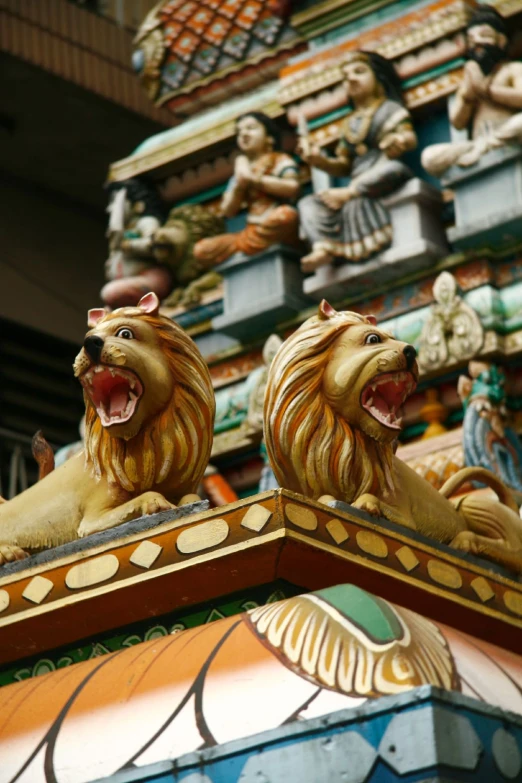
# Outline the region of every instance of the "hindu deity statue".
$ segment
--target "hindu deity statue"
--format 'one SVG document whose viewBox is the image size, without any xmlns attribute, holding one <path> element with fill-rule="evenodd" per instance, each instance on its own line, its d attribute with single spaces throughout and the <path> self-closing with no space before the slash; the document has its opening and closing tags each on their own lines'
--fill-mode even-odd
<svg viewBox="0 0 522 783">
<path fill-rule="evenodd" d="M 470 129 L 470 139 L 433 145 L 423 150 L 422 163 L 426 170 L 436 176 L 440 176 L 452 165 L 468 167 L 476 163 L 487 151 L 508 145 L 522 143 L 522 63 L 511 61 L 507 54 L 508 44 L 507 25 L 501 15 L 492 6 L 481 6 L 472 16 L 467 28 L 468 60 L 464 68 L 463 78 L 449 109 L 450 123 L 458 130 Z"/>
<path fill-rule="evenodd" d="M 109 217 L 108 235 L 109 245 L 109 256 L 105 268 L 108 281 L 101 291 L 102 300 L 110 307 L 134 306 L 145 293 L 153 291 L 161 300 L 169 294 L 173 286 L 172 274 L 167 266 L 158 262 L 154 255 L 154 236 L 166 218 L 167 210 L 153 186 L 139 179 L 129 179 L 124 181 L 111 183 L 108 188 L 111 194 L 111 200 L 108 207 Z"/>
<path fill-rule="evenodd" d="M 486 468 L 499 476 L 506 485 L 522 496 L 522 446 L 515 430 L 510 424 L 507 406 L 506 378 L 502 368 L 489 362 L 471 361 L 468 367 L 470 377 L 460 376 L 458 384 L 458 392 L 464 407 L 463 436 L 464 457 L 466 465 L 478 465 Z"/>
<path fill-rule="evenodd" d="M 299 246 L 298 231 L 298 213 L 293 204 L 299 193 L 300 187 L 295 160 L 281 150 L 281 136 L 279 128 L 269 117 L 260 112 L 252 112 L 237 118 L 237 143 L 240 153 L 235 159 L 234 173 L 223 196 L 221 211 L 226 218 L 235 217 L 243 208 L 247 210 L 246 227 L 237 232 L 222 234 L 201 240 L 194 246 L 194 256 L 200 264 L 208 268 L 218 265 L 237 252 L 254 255 L 279 242 L 291 246 Z"/>
<path fill-rule="evenodd" d="M 221 279 L 214 270 L 208 271 L 194 256 L 194 248 L 199 239 L 222 233 L 225 227 L 223 219 L 202 205 L 184 204 L 169 209 L 152 185 L 135 178 L 110 184 L 111 200 L 108 208 L 109 216 L 108 236 L 110 253 L 106 265 L 106 275 L 109 281 L 101 291 L 102 301 L 111 308 L 136 305 L 145 292 L 151 291 L 171 306 L 192 306 L 199 302 L 203 293 L 219 285 Z"/>
<path fill-rule="evenodd" d="M 310 272 L 337 259 L 353 262 L 360 262 L 383 250 L 391 244 L 392 230 L 390 214 L 380 200 L 400 188 L 413 174 L 400 158 L 407 151 L 416 147 L 417 140 L 409 113 L 403 104 L 400 80 L 391 62 L 374 52 L 360 51 L 352 52 L 342 65 L 348 103 L 352 110 L 343 125 L 340 140 L 333 157 L 324 153 L 306 137 L 301 139 L 298 150 L 305 162 L 335 177 L 351 177 L 348 186 L 335 187 L 303 198 L 298 205 L 302 231 L 312 245 L 312 251 L 301 260 L 303 271 Z"/>
</svg>

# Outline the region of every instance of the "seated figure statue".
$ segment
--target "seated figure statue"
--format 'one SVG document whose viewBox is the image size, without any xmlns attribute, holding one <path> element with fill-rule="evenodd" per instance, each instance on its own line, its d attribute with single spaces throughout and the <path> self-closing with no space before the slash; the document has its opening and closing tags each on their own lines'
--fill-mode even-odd
<svg viewBox="0 0 522 783">
<path fill-rule="evenodd" d="M 511 144 L 522 144 L 522 63 L 510 61 L 507 56 L 508 40 L 506 22 L 492 6 L 481 6 L 472 16 L 467 28 L 468 61 L 465 65 L 463 79 L 449 110 L 450 123 L 458 130 L 470 129 L 470 140 L 433 145 L 423 150 L 422 163 L 425 169 L 434 176 L 440 176 L 452 165 L 468 167 L 476 163 L 487 151 Z"/>
<path fill-rule="evenodd" d="M 243 209 L 247 208 L 247 226 L 236 233 L 227 233 L 200 240 L 194 247 L 194 257 L 202 266 L 209 268 L 221 263 L 238 251 L 252 256 L 274 244 L 281 243 L 292 246 L 298 246 L 298 214 L 292 203 L 299 193 L 298 169 L 293 158 L 281 151 L 280 131 L 275 123 L 262 112 L 252 112 L 239 117 L 237 121 L 237 142 L 240 152 L 235 161 L 234 174 L 223 196 L 221 211 L 225 217 L 233 217 Z"/>
<path fill-rule="evenodd" d="M 416 147 L 417 141 L 409 113 L 403 104 L 400 81 L 391 62 L 374 52 L 357 51 L 350 54 L 342 66 L 349 103 L 353 109 L 345 121 L 335 157 L 328 157 L 305 137 L 300 143 L 298 150 L 305 162 L 334 176 L 351 176 L 350 184 L 345 187 L 337 187 L 305 197 L 298 204 L 302 231 L 312 244 L 312 252 L 305 256 L 301 262 L 303 271 L 310 272 L 339 258 L 353 262 L 360 262 L 388 247 L 393 239 L 390 215 L 379 199 L 392 193 L 413 176 L 409 168 L 399 159 L 403 153 Z"/>
</svg>

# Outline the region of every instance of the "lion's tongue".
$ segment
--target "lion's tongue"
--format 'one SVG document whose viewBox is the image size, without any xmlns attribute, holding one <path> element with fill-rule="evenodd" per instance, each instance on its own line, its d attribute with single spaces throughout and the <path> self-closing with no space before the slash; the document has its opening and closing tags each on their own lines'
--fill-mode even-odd
<svg viewBox="0 0 522 783">
<path fill-rule="evenodd" d="M 110 392 L 110 399 L 109 412 L 111 417 L 120 414 L 125 410 L 128 400 L 128 386 L 125 384 L 121 384 L 113 387 Z"/>
</svg>

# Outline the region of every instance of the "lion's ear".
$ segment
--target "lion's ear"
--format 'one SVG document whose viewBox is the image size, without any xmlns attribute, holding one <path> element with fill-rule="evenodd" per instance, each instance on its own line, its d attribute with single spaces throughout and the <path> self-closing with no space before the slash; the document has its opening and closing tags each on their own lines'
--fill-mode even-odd
<svg viewBox="0 0 522 783">
<path fill-rule="evenodd" d="M 335 315 L 337 311 L 324 299 L 320 303 L 318 310 L 318 317 L 324 320 L 328 319 Z"/>
<path fill-rule="evenodd" d="M 155 293 L 151 292 L 143 296 L 138 303 L 137 307 L 146 313 L 152 315 L 158 314 L 160 303 L 159 299 Z"/>
<path fill-rule="evenodd" d="M 96 308 L 88 310 L 88 315 L 87 324 L 89 328 L 94 328 L 97 324 L 109 311 L 105 308 Z"/>
<path fill-rule="evenodd" d="M 367 320 L 370 324 L 375 325 L 377 324 L 377 320 L 375 316 L 371 314 L 365 316 Z"/>
</svg>

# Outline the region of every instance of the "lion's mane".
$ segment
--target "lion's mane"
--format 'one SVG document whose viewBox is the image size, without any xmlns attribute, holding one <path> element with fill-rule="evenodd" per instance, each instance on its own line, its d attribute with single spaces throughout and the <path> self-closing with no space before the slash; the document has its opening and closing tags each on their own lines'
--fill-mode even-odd
<svg viewBox="0 0 522 783">
<path fill-rule="evenodd" d="M 362 431 L 351 427 L 331 406 L 324 395 L 323 378 L 336 339 L 351 326 L 362 323 L 372 323 L 365 317 L 352 312 L 336 312 L 329 317 L 315 316 L 309 319 L 282 345 L 270 366 L 264 408 L 264 434 L 270 462 L 280 486 L 316 499 L 326 493 L 350 503 L 363 493 L 374 491 L 376 486 L 390 486 L 391 476 L 392 450 L 391 446 L 376 442 Z"/>
<path fill-rule="evenodd" d="M 153 487 L 161 489 L 162 482 L 169 481 L 169 487 L 179 488 L 179 496 L 196 491 L 210 457 L 215 409 L 215 399 L 208 367 L 193 342 L 180 327 L 164 318 L 147 315 L 137 308 L 125 308 L 127 315 L 142 320 L 154 327 L 167 354 L 168 363 L 175 382 L 174 395 L 165 409 L 147 422 L 136 436 L 128 441 L 112 437 L 101 424 L 96 410 L 85 393 L 86 413 L 85 450 L 87 463 L 91 464 L 97 476 L 106 475 L 110 483 L 134 493 L 147 491 Z M 104 318 L 121 317 L 121 311 Z"/>
</svg>

